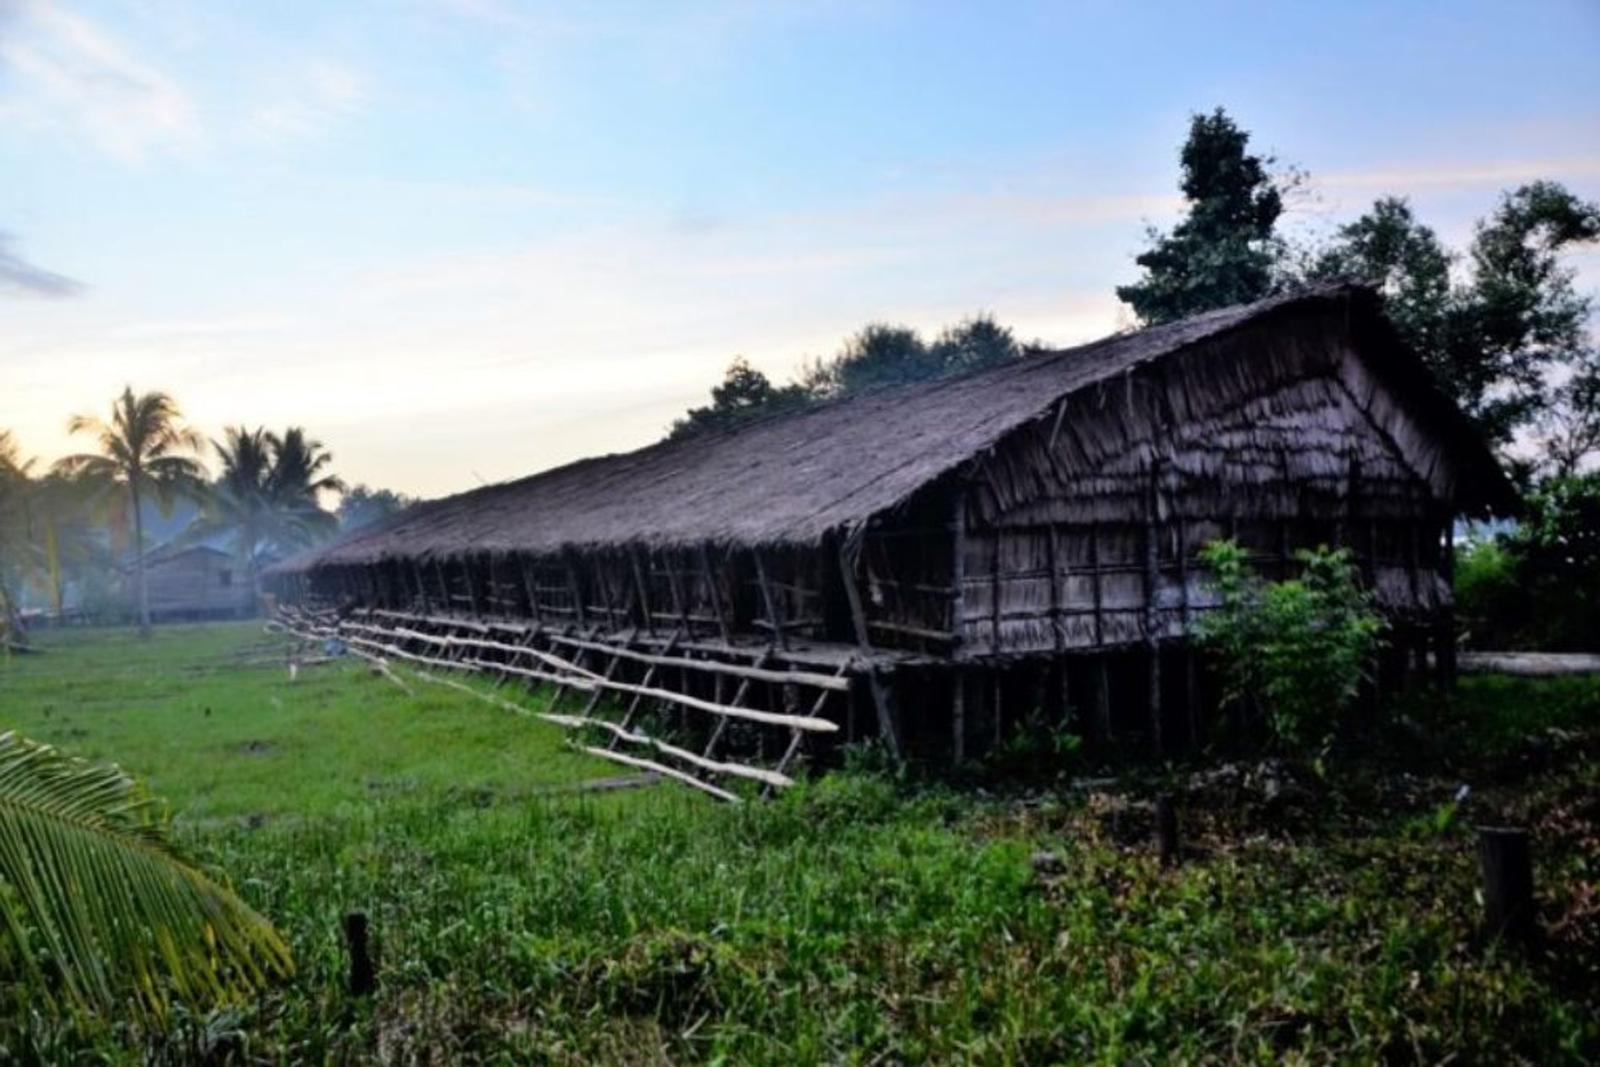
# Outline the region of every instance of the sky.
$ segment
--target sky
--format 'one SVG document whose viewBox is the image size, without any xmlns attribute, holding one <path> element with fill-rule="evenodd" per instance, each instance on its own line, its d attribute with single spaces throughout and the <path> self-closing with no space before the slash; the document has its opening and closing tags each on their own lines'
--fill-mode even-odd
<svg viewBox="0 0 1600 1067">
<path fill-rule="evenodd" d="M 872 320 L 908 324 L 929 333 L 979 311 L 1052 346 L 1089 340 L 1131 324 L 1112 289 L 1133 279 L 1145 229 L 1177 219 L 1177 152 L 1192 112 L 1224 106 L 1265 151 L 1311 175 L 1287 222 L 1295 236 L 1326 234 L 1384 194 L 1408 195 L 1421 218 L 1458 245 L 1504 189 L 1543 176 L 1600 199 L 1600 1 L 1488 3 L 940 3 L 929 0 L 790 3 L 515 3 L 510 0 L 231 3 L 215 0 L 0 1 L 0 425 L 45 459 L 88 445 L 65 434 L 69 414 L 104 411 L 123 385 L 172 392 L 192 424 L 213 438 L 227 425 L 307 426 L 349 480 L 431 496 L 653 441 L 741 355 L 779 380 Z M 1573 259 L 1585 289 L 1600 290 L 1600 253 Z"/>
</svg>

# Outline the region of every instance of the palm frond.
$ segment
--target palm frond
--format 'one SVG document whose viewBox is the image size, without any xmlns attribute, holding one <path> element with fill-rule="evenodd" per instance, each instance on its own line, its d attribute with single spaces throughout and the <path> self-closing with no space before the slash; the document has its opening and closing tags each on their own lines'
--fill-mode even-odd
<svg viewBox="0 0 1600 1067">
<path fill-rule="evenodd" d="M 201 1006 L 236 1001 L 293 972 L 288 948 L 268 922 L 184 857 L 170 839 L 166 822 L 140 786 L 116 767 L 69 758 L 53 748 L 8 732 L 0 735 L 0 936 L 38 993 L 54 1002 L 107 1010 L 126 1004 L 141 1013 L 160 1016 L 174 999 Z"/>
</svg>

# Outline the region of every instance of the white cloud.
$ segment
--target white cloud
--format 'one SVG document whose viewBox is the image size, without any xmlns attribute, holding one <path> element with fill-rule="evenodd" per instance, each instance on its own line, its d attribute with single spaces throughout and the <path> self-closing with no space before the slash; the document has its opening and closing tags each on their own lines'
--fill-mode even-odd
<svg viewBox="0 0 1600 1067">
<path fill-rule="evenodd" d="M 181 149 L 199 140 L 200 129 L 194 105 L 182 87 L 166 74 L 136 56 L 91 20 L 40 0 L 25 0 L 11 6 L 12 19 L 0 25 L 0 64 L 10 76 L 14 88 L 0 103 L 0 123 L 51 130 L 86 139 L 99 150 L 122 160 L 136 162 L 154 152 Z"/>
<path fill-rule="evenodd" d="M 340 122 L 359 115 L 370 101 L 366 80 L 350 68 L 328 60 L 313 60 L 302 68 L 295 82 L 280 99 L 257 108 L 250 114 L 249 125 L 255 134 L 269 140 L 297 139 L 316 135 Z"/>
</svg>

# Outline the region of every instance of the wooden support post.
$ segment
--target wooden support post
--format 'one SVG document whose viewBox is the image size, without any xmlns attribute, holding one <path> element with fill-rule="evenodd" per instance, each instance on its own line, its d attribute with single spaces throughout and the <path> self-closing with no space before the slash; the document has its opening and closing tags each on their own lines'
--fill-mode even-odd
<svg viewBox="0 0 1600 1067">
<path fill-rule="evenodd" d="M 542 623 L 543 619 L 537 585 L 537 575 L 530 557 L 520 555 L 516 557 L 531 617 L 538 623 Z"/>
<path fill-rule="evenodd" d="M 952 656 L 959 652 L 963 639 L 965 610 L 966 556 L 966 488 L 964 484 L 958 484 L 954 491 L 952 550 L 952 591 L 950 601 L 950 616 L 948 629 L 955 639 L 951 651 Z"/>
<path fill-rule="evenodd" d="M 1171 868 L 1177 866 L 1180 861 L 1180 846 L 1177 815 L 1172 794 L 1161 794 L 1155 800 L 1155 828 L 1158 846 L 1159 861 L 1162 867 Z"/>
<path fill-rule="evenodd" d="M 730 628 L 724 610 L 706 545 L 702 543 L 698 550 L 707 597 L 716 618 L 721 638 L 725 643 L 731 642 Z"/>
<path fill-rule="evenodd" d="M 1440 571 L 1449 599 L 1440 609 L 1436 655 L 1436 665 L 1439 687 L 1447 692 L 1454 688 L 1457 676 L 1456 623 L 1454 605 L 1454 520 L 1452 515 L 1445 514 L 1440 548 Z"/>
<path fill-rule="evenodd" d="M 672 566 L 669 559 L 668 580 L 669 588 L 674 604 L 675 611 L 687 636 L 693 637 L 693 629 L 689 613 L 687 596 L 681 580 L 681 573 L 677 567 Z"/>
<path fill-rule="evenodd" d="M 1110 697 L 1110 679 L 1106 653 L 1103 651 L 1096 656 L 1095 673 L 1095 710 L 1094 714 L 1095 730 L 1101 743 L 1109 745 L 1113 738 Z"/>
<path fill-rule="evenodd" d="M 577 623 L 581 628 L 588 625 L 584 591 L 576 565 L 572 555 L 568 553 L 565 558 L 566 570 Z"/>
<path fill-rule="evenodd" d="M 760 550 L 754 548 L 751 553 L 755 563 L 756 573 L 768 620 L 772 628 L 773 638 L 778 647 L 787 649 L 788 645 L 781 614 L 778 609 L 775 596 L 771 587 Z"/>
<path fill-rule="evenodd" d="M 637 550 L 628 552 L 629 560 L 635 583 L 639 603 L 641 623 L 646 632 L 654 634 L 653 610 L 648 586 L 639 559 Z"/>
<path fill-rule="evenodd" d="M 998 668 L 991 668 L 992 688 L 992 733 L 991 744 L 997 749 L 1004 741 L 1003 695 L 1004 691 L 1004 673 Z"/>
<path fill-rule="evenodd" d="M 1046 530 L 1046 551 L 1049 574 L 1049 589 L 1048 593 L 1049 615 L 1053 639 L 1053 645 L 1057 660 L 1063 654 L 1065 643 L 1065 636 L 1060 612 L 1062 607 L 1061 576 L 1059 565 L 1058 528 L 1053 524 Z"/>
<path fill-rule="evenodd" d="M 1197 685 L 1197 673 L 1190 591 L 1189 547 L 1187 543 L 1187 522 L 1181 514 L 1175 517 L 1175 548 L 1178 559 L 1178 574 L 1180 585 L 1180 609 L 1183 634 L 1183 673 L 1184 702 L 1188 723 L 1190 748 L 1197 753 L 1202 746 L 1203 736 L 1202 712 Z"/>
<path fill-rule="evenodd" d="M 1164 729 L 1162 703 L 1161 663 L 1159 639 L 1160 620 L 1156 602 L 1159 588 L 1159 464 L 1153 460 L 1150 469 L 1145 530 L 1144 634 L 1148 664 L 1148 711 L 1152 750 L 1159 755 L 1164 752 Z"/>
<path fill-rule="evenodd" d="M 952 736 L 952 760 L 959 765 L 965 758 L 966 718 L 966 673 L 960 668 L 954 668 L 951 674 Z"/>
<path fill-rule="evenodd" d="M 1094 636 L 1096 648 L 1104 648 L 1103 605 L 1103 593 L 1099 546 L 1099 523 L 1091 522 L 1089 526 L 1088 547 L 1089 559 L 1092 575 L 1092 587 Z"/>
<path fill-rule="evenodd" d="M 990 531 L 993 538 L 990 563 L 991 563 L 990 583 L 991 587 L 991 654 L 998 656 L 1002 653 L 1001 609 L 1001 529 L 997 526 L 991 526 Z"/>
<path fill-rule="evenodd" d="M 442 562 L 436 560 L 434 568 L 439 584 L 441 594 L 443 609 L 447 614 L 455 611 L 447 574 Z"/>
<path fill-rule="evenodd" d="M 899 763 L 904 757 L 890 693 L 872 657 L 872 647 L 864 609 L 855 571 L 864 529 L 859 528 L 840 545 L 839 563 L 857 641 L 866 662 L 867 674 L 878 716 L 880 732 L 894 760 Z"/>
<path fill-rule="evenodd" d="M 348 991 L 353 996 L 362 997 L 370 995 L 376 988 L 375 972 L 370 952 L 368 919 L 364 914 L 357 912 L 348 914 L 343 919 L 343 929 L 350 960 Z"/>
<path fill-rule="evenodd" d="M 1534 932 L 1534 905 L 1532 869 L 1528 834 L 1524 829 L 1503 827 L 1479 827 L 1477 833 L 1483 884 L 1485 930 L 1490 937 L 1526 943 Z"/>
</svg>

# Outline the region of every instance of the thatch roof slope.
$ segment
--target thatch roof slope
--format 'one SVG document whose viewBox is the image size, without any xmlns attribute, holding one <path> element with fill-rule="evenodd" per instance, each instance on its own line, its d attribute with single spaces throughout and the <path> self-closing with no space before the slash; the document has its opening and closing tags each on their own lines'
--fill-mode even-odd
<svg viewBox="0 0 1600 1067">
<path fill-rule="evenodd" d="M 1061 397 L 1199 342 L 1272 316 L 1332 303 L 1383 327 L 1374 294 L 1352 286 L 1326 286 L 1249 305 L 1230 308 L 953 378 L 879 390 L 719 433 L 658 443 L 634 452 L 587 459 L 528 477 L 421 504 L 320 551 L 284 562 L 279 570 L 299 570 L 325 563 L 361 563 L 391 556 L 443 558 L 467 552 L 552 552 L 627 545 L 646 546 L 809 544 L 893 507 L 940 476 L 972 459 L 1030 420 L 1046 417 Z M 1417 396 L 1418 412 L 1442 432 L 1486 495 L 1476 504 L 1493 503 L 1502 480 L 1490 453 L 1438 391 L 1420 362 L 1410 356 L 1383 362 L 1409 380 L 1398 384 Z"/>
</svg>

